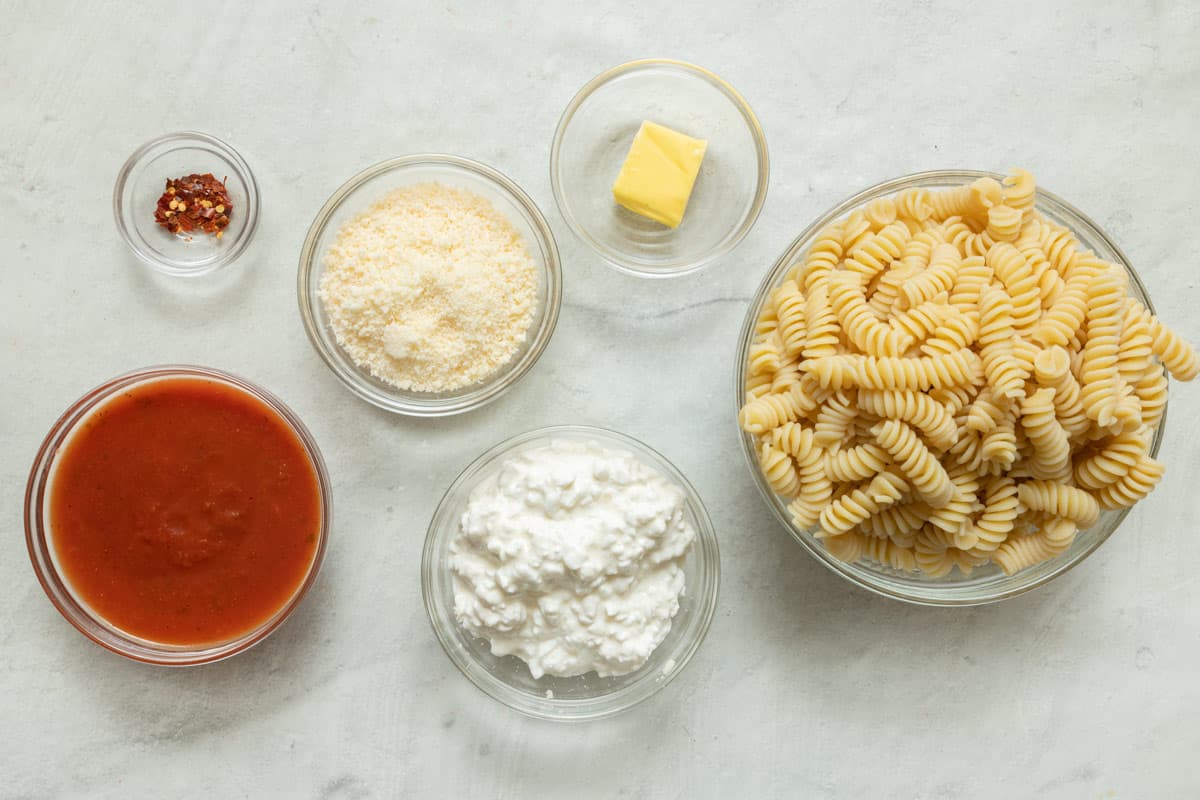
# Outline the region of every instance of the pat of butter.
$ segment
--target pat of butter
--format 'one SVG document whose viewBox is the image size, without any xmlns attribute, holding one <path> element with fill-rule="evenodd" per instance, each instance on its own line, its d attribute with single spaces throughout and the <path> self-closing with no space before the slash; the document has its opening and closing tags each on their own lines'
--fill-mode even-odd
<svg viewBox="0 0 1200 800">
<path fill-rule="evenodd" d="M 633 212 L 673 228 L 678 226 L 684 214 L 707 147 L 707 141 L 694 138 L 650 121 L 643 121 L 635 137 L 619 174 L 612 188 L 614 198 L 617 203 Z"/>
</svg>

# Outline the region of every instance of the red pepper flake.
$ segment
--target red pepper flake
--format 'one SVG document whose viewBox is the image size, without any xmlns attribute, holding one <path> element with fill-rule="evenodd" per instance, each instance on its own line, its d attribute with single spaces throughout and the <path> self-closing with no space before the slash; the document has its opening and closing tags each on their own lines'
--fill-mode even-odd
<svg viewBox="0 0 1200 800">
<path fill-rule="evenodd" d="M 233 205 L 223 180 L 219 181 L 210 173 L 188 175 L 180 178 L 167 180 L 165 190 L 157 203 L 155 214 L 156 222 L 173 234 L 197 231 L 215 235 L 219 240 L 229 223 Z"/>
</svg>

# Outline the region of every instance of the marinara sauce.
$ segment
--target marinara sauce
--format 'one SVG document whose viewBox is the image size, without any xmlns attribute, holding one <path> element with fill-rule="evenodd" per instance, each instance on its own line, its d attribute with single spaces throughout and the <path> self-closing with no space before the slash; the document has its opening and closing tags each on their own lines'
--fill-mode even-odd
<svg viewBox="0 0 1200 800">
<path fill-rule="evenodd" d="M 238 387 L 213 379 L 180 377 L 138 383 L 105 402 L 80 423 L 58 455 L 49 490 L 50 540 L 59 568 L 74 594 L 112 625 L 132 635 L 163 644 L 195 645 L 228 641 L 252 631 L 282 608 L 305 579 L 316 555 L 322 516 L 322 502 L 317 472 L 296 432 L 274 408 Z"/>
</svg>

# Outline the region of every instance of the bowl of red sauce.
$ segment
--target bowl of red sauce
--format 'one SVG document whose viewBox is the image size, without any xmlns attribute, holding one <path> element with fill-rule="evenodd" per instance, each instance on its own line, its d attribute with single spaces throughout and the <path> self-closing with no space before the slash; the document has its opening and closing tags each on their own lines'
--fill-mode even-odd
<svg viewBox="0 0 1200 800">
<path fill-rule="evenodd" d="M 330 483 L 318 446 L 299 418 L 275 396 L 245 380 L 219 370 L 193 366 L 163 366 L 143 369 L 113 378 L 79 398 L 54 424 L 37 454 L 26 489 L 25 525 L 29 554 L 38 578 L 53 604 L 71 624 L 99 645 L 134 660 L 163 665 L 191 665 L 221 660 L 253 646 L 274 631 L 297 607 L 314 582 L 324 556 L 332 513 Z"/>
</svg>

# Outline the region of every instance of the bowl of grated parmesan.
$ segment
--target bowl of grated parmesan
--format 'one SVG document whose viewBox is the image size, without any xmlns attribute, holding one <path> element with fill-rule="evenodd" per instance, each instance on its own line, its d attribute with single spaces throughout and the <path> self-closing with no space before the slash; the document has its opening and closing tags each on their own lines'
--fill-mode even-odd
<svg viewBox="0 0 1200 800">
<path fill-rule="evenodd" d="M 327 366 L 354 394 L 383 409 L 412 416 L 445 416 L 475 409 L 503 394 L 532 368 L 552 336 L 560 308 L 562 277 L 556 241 L 542 213 L 526 193 L 508 177 L 486 165 L 453 155 L 427 154 L 395 158 L 367 168 L 342 185 L 321 208 L 309 230 L 301 252 L 297 284 L 300 310 L 308 337 Z"/>
</svg>

